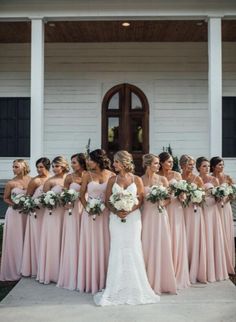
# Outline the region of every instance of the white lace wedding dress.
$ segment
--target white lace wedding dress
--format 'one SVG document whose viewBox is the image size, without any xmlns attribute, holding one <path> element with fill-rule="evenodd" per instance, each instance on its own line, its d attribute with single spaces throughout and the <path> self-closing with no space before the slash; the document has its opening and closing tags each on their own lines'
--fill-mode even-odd
<svg viewBox="0 0 236 322">
<path fill-rule="evenodd" d="M 116 215 L 112 213 L 110 215 L 110 223 L 109 223 L 111 242 L 110 247 L 108 270 L 106 282 L 106 289 L 94 295 L 94 299 L 95 303 L 101 306 L 112 305 L 129 304 L 133 305 L 155 303 L 159 302 L 160 297 L 154 293 L 149 284 L 146 273 L 142 250 L 141 239 L 141 215 L 140 210 L 135 210 L 126 217 L 126 222 L 121 222 L 121 219 Z M 137 192 L 136 184 L 133 181 L 126 189 L 136 196 Z M 123 189 L 116 182 L 113 186 L 113 193 Z"/>
</svg>

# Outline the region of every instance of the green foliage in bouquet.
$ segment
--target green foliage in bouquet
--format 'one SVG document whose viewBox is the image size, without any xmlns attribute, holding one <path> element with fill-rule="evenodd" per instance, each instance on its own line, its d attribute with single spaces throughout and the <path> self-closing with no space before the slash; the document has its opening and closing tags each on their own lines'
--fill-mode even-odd
<svg viewBox="0 0 236 322">
<path fill-rule="evenodd" d="M 173 160 L 173 170 L 179 172 L 180 172 L 179 163 L 178 157 L 173 155 L 173 151 L 170 145 L 170 143 L 168 147 L 163 147 L 163 152 L 167 152 L 172 156 Z"/>
</svg>

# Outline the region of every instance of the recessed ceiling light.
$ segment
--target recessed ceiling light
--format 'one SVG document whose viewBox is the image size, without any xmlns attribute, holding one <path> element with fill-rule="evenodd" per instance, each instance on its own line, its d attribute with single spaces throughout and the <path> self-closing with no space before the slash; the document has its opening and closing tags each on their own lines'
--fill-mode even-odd
<svg viewBox="0 0 236 322">
<path fill-rule="evenodd" d="M 123 22 L 122 25 L 124 27 L 129 27 L 130 25 L 130 23 L 128 22 Z"/>
</svg>

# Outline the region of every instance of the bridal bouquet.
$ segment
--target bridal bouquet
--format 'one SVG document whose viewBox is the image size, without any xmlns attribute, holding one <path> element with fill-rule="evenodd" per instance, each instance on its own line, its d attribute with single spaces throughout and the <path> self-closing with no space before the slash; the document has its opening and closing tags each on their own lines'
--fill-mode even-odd
<svg viewBox="0 0 236 322">
<path fill-rule="evenodd" d="M 101 214 L 105 208 L 105 205 L 101 199 L 102 198 L 89 197 L 87 203 L 86 207 L 86 211 L 90 214 L 92 214 L 92 219 L 95 220 L 96 220 L 96 216 L 99 215 L 97 216 L 101 215 Z"/>
<path fill-rule="evenodd" d="M 232 190 L 232 188 L 227 184 L 220 184 L 222 185 L 213 188 L 211 192 L 211 194 L 215 197 L 216 201 L 220 201 L 221 202 L 221 206 L 223 209 L 224 205 L 224 198 L 229 196 Z"/>
<path fill-rule="evenodd" d="M 146 196 L 146 200 L 151 202 L 152 203 L 157 203 L 158 210 L 161 214 L 163 212 L 164 208 L 161 204 L 160 206 L 160 201 L 165 200 L 169 197 L 168 190 L 166 187 L 162 186 L 153 185 L 150 190 L 150 191 Z"/>
<path fill-rule="evenodd" d="M 175 197 L 179 197 L 178 198 L 181 202 L 183 206 L 186 206 L 187 197 L 188 189 L 188 184 L 186 180 L 180 180 L 171 184 L 170 187 L 171 192 L 173 192 Z"/>
<path fill-rule="evenodd" d="M 61 192 L 60 197 L 60 201 L 63 206 L 68 205 L 74 207 L 74 204 L 76 200 L 77 200 L 79 196 L 79 192 L 78 192 L 73 189 L 65 189 Z M 73 214 L 72 213 L 72 211 L 71 207 L 68 211 L 69 215 Z"/>
<path fill-rule="evenodd" d="M 188 196 L 188 200 L 187 203 L 192 203 L 194 208 L 194 212 L 197 212 L 197 206 L 202 206 L 205 200 L 205 191 L 203 189 L 199 188 L 193 183 L 191 184 L 189 184 Z"/>
<path fill-rule="evenodd" d="M 123 189 L 116 192 L 113 192 L 109 199 L 110 204 L 118 211 L 130 211 L 133 209 L 134 205 L 138 205 L 139 202 L 137 197 L 135 196 L 130 192 L 127 190 Z M 120 222 L 126 222 L 126 219 L 124 218 L 120 220 L 122 221 Z"/>
<path fill-rule="evenodd" d="M 50 209 L 49 210 L 49 215 L 52 215 L 52 210 L 56 208 L 56 207 L 60 205 L 60 194 L 58 194 L 53 191 L 49 190 L 48 192 L 44 193 L 40 196 L 40 202 L 44 208 Z"/>
</svg>

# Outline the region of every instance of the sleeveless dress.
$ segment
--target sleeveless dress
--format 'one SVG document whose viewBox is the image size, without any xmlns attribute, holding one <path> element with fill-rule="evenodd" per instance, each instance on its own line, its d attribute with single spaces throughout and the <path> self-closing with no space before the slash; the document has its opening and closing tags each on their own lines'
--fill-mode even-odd
<svg viewBox="0 0 236 322">
<path fill-rule="evenodd" d="M 64 213 L 64 207 L 58 207 L 53 209 L 51 215 L 49 215 L 49 210 L 45 209 L 43 217 L 40 245 L 39 256 L 37 279 L 40 283 L 48 284 L 51 282 L 57 283 L 59 274 L 60 257 L 61 249 L 62 228 Z M 50 189 L 56 193 L 62 193 L 62 186 L 56 185 Z"/>
<path fill-rule="evenodd" d="M 6 212 L 4 228 L 3 232 L 2 255 L 1 260 L 0 281 L 13 281 L 21 279 L 21 271 L 23 250 L 24 236 L 25 232 L 26 220 L 26 215 L 18 212 L 20 211 L 14 210 L 10 205 Z M 16 194 L 20 194 L 25 193 L 25 190 L 15 187 L 11 192 Z"/>
<path fill-rule="evenodd" d="M 225 255 L 224 246 L 223 232 L 221 223 L 220 214 L 214 198 L 210 195 L 206 197 L 206 202 L 204 206 L 204 214 L 206 233 L 206 247 L 207 269 L 207 279 L 209 282 L 213 282 L 227 279 L 228 277 L 226 261 Z M 204 184 L 204 189 L 208 190 L 215 187 L 209 182 Z"/>
<path fill-rule="evenodd" d="M 89 215 L 85 209 L 83 209 L 81 220 L 80 242 L 79 249 L 78 279 L 77 288 L 80 292 L 92 292 L 93 294 L 104 288 L 106 279 L 109 251 L 110 240 L 109 231 L 109 213 L 107 208 L 105 208 L 101 215 L 97 216 L 95 220 Z M 105 199 L 105 193 L 107 185 L 107 182 L 101 183 L 90 181 L 87 187 L 87 193 L 88 197 L 100 197 L 103 202 Z"/>
<path fill-rule="evenodd" d="M 147 276 L 150 284 L 154 291 L 159 294 L 164 293 L 168 293 L 177 294 L 177 289 L 175 275 L 172 257 L 171 240 L 169 221 L 168 215 L 165 208 L 164 208 L 162 213 L 158 212 L 157 205 L 150 202 L 151 201 L 144 200 L 142 212 L 142 244 L 145 264 L 147 272 Z M 145 191 L 145 197 L 149 192 L 151 187 L 144 187 Z"/>
<path fill-rule="evenodd" d="M 110 224 L 109 224 L 111 240 L 111 244 L 107 277 L 105 290 L 95 295 L 94 300 L 96 304 L 101 306 L 112 305 L 129 304 L 133 305 L 153 303 L 159 302 L 160 297 L 154 293 L 149 284 L 146 273 L 142 250 L 141 237 L 141 214 L 139 208 L 129 214 L 126 218 L 126 222 L 124 224 L 118 216 L 112 213 L 110 215 Z M 137 193 L 137 187 L 133 181 L 127 188 L 135 197 Z M 116 192 L 122 189 L 117 183 L 114 183 L 112 190 Z"/>
<path fill-rule="evenodd" d="M 171 237 L 172 245 L 172 255 L 175 273 L 177 285 L 177 289 L 182 289 L 186 288 L 190 286 L 188 260 L 186 234 L 184 214 L 183 208 L 180 202 L 176 197 L 171 197 L 171 203 L 167 207 L 166 206 L 170 224 Z M 176 180 L 174 179 L 170 180 L 170 184 Z"/>
<path fill-rule="evenodd" d="M 188 255 L 190 282 L 193 284 L 198 282 L 207 283 L 206 268 L 206 244 L 205 225 L 202 207 L 198 206 L 195 213 L 194 210 L 194 206 L 191 204 L 184 209 L 186 230 L 186 235 Z"/>
<path fill-rule="evenodd" d="M 36 217 L 32 214 L 27 216 L 27 220 L 26 227 L 24 243 L 23 256 L 22 265 L 22 269 L 21 271 L 23 276 L 30 276 L 34 277 L 37 275 L 38 267 L 38 261 L 40 241 L 42 224 L 44 212 L 44 208 L 42 208 L 35 211 Z M 43 185 L 40 185 L 35 191 L 32 198 L 38 198 L 43 192 Z"/>
<path fill-rule="evenodd" d="M 80 226 L 80 221 L 82 210 L 82 205 L 78 198 L 78 200 L 75 203 L 70 216 L 67 209 L 64 213 L 64 217 L 62 237 L 60 265 L 59 277 L 57 285 L 58 287 L 62 287 L 71 290 L 75 290 L 77 287 L 78 262 L 79 258 L 79 248 Z M 80 189 L 80 183 L 72 182 L 69 188 L 79 192 Z"/>
<path fill-rule="evenodd" d="M 223 231 L 224 243 L 224 247 L 226 259 L 227 270 L 229 274 L 234 274 L 235 272 L 234 268 L 235 266 L 235 255 L 234 234 L 234 227 L 232 209 L 230 202 L 229 201 L 225 203 L 223 209 L 220 204 L 220 203 L 217 204 L 219 209 L 222 226 Z"/>
</svg>

